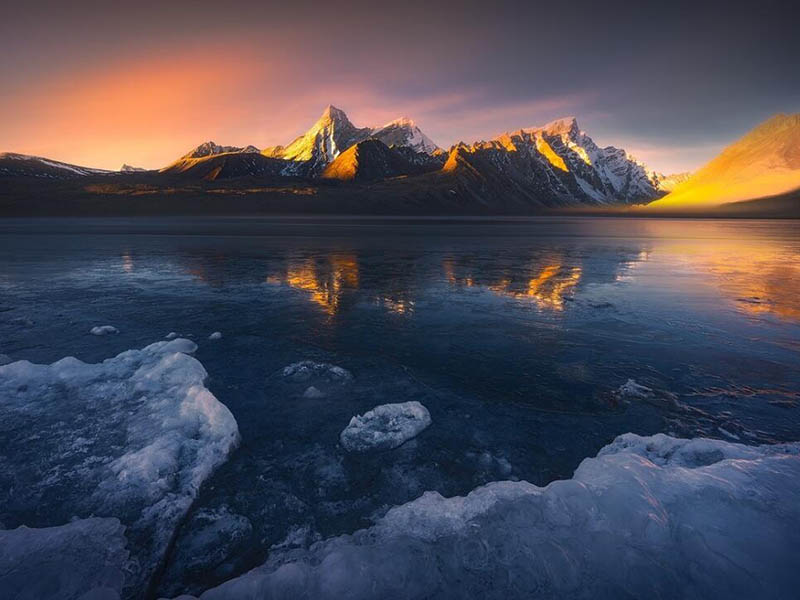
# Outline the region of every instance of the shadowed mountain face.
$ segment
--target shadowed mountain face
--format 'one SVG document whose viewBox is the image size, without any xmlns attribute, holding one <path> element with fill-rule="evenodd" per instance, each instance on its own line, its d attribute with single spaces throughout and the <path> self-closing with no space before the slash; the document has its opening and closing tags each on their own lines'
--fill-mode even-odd
<svg viewBox="0 0 800 600">
<path fill-rule="evenodd" d="M 374 139 L 370 139 L 354 145 L 341 154 L 324 169 L 322 177 L 328 179 L 337 179 L 343 181 L 374 181 L 419 172 L 419 167 L 411 163 L 399 153 L 388 147 L 381 141 Z"/>
<path fill-rule="evenodd" d="M 195 158 L 187 157 L 182 158 L 159 172 L 165 174 L 179 174 L 184 178 L 211 181 L 251 176 L 278 176 L 286 166 L 286 162 L 279 159 L 270 158 L 262 155 L 258 152 L 241 151 L 237 152 L 216 153 Z"/>
<path fill-rule="evenodd" d="M 777 115 L 757 127 L 728 147 L 719 155 L 661 200 L 648 207 L 657 210 L 680 210 L 716 207 L 728 203 L 784 194 L 800 188 L 800 114 L 790 115 Z"/>
</svg>

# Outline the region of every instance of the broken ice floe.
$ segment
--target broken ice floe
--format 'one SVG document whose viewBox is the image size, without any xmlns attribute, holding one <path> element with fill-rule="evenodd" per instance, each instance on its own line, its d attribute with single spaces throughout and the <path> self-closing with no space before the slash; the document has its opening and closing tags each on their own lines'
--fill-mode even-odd
<svg viewBox="0 0 800 600">
<path fill-rule="evenodd" d="M 116 518 L 87 518 L 56 527 L 38 528 L 19 527 L 12 530 L 0 530 L 0 596 L 10 599 L 51 600 L 75 599 L 92 600 L 118 600 L 122 591 L 129 554 L 126 548 L 125 529 Z"/>
<path fill-rule="evenodd" d="M 379 598 L 470 598 L 504 599 L 528 596 L 533 589 L 537 598 L 754 598 L 793 598 L 800 583 L 800 570 L 796 569 L 800 532 L 800 444 L 754 447 L 707 439 L 683 440 L 660 435 L 645 438 L 627 433 L 580 465 L 571 479 L 556 481 L 543 488 L 524 482 L 496 482 L 476 489 L 464 497 L 444 498 L 436 492 L 427 492 L 418 499 L 392 509 L 368 529 L 318 542 L 306 549 L 275 550 L 264 565 L 204 593 L 201 600 L 229 600 L 258 597 L 375 599 Z"/>
<path fill-rule="evenodd" d="M 217 331 L 216 331 L 209 335 L 208 339 L 211 340 L 218 340 L 222 338 L 223 337 L 221 332 Z"/>
<path fill-rule="evenodd" d="M 668 406 L 674 408 L 682 408 L 676 395 L 668 391 L 651 388 L 640 384 L 633 379 L 629 379 L 613 393 L 618 399 L 627 401 L 634 400 L 643 400 L 655 404 Z"/>
<path fill-rule="evenodd" d="M 313 386 L 309 386 L 303 393 L 303 397 L 309 399 L 316 399 L 324 397 L 326 395 L 322 391 L 317 388 Z"/>
<path fill-rule="evenodd" d="M 141 350 L 130 350 L 97 364 L 87 364 L 69 356 L 47 366 L 20 361 L 0 367 L 0 420 L 7 424 L 0 446 L 0 507 L 18 507 L 17 522 L 26 523 L 25 506 L 35 509 L 50 524 L 61 524 L 73 517 L 103 516 L 118 517 L 126 527 L 131 551 L 137 565 L 125 585 L 143 594 L 147 581 L 160 563 L 175 530 L 207 478 L 224 461 L 238 441 L 238 428 L 232 413 L 203 386 L 207 374 L 201 363 L 187 354 L 197 349 L 191 340 L 177 339 L 153 344 Z"/>
<path fill-rule="evenodd" d="M 335 382 L 345 382 L 352 379 L 352 374 L 348 371 L 341 367 L 327 363 L 320 363 L 309 360 L 305 360 L 291 364 L 283 369 L 282 375 L 294 381 L 302 382 L 314 378 L 320 378 Z"/>
<path fill-rule="evenodd" d="M 340 434 L 340 442 L 347 451 L 360 452 L 371 450 L 392 449 L 415 437 L 431 424 L 431 418 L 427 409 L 417 401 L 412 401 L 403 403 L 380 405 L 361 415 L 354 416 L 348 425 Z"/>
<path fill-rule="evenodd" d="M 120 332 L 116 327 L 109 325 L 105 325 L 103 326 L 96 326 L 91 328 L 89 333 L 93 335 L 100 336 L 111 334 L 116 334 Z"/>
</svg>

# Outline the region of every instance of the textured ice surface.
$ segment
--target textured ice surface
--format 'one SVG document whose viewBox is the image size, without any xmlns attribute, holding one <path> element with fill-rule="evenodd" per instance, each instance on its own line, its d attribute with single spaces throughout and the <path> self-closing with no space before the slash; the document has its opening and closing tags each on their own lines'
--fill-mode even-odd
<svg viewBox="0 0 800 600">
<path fill-rule="evenodd" d="M 22 527 L 11 530 L 0 530 L 0 598 L 12 600 L 116 600 L 120 597 L 128 558 L 123 526 L 115 518 L 88 518 L 60 526 L 37 529 Z"/>
<path fill-rule="evenodd" d="M 96 326 L 91 328 L 90 334 L 100 336 L 119 333 L 118 329 L 116 327 L 109 325 L 104 325 L 102 326 Z"/>
<path fill-rule="evenodd" d="M 752 447 L 708 439 L 682 440 L 660 435 L 645 438 L 626 433 L 594 457 L 583 461 L 570 480 L 556 481 L 543 488 L 524 482 L 497 482 L 476 489 L 465 497 L 444 498 L 433 491 L 390 511 L 369 529 L 319 542 L 308 548 L 275 552 L 265 564 L 200 596 L 204 600 L 295 598 L 538 598 L 794 598 L 800 582 L 798 563 L 800 504 L 800 444 Z"/>
<path fill-rule="evenodd" d="M 284 368 L 282 372 L 283 376 L 299 382 L 302 381 L 307 381 L 313 378 L 322 378 L 334 382 L 345 382 L 351 380 L 352 376 L 350 372 L 341 367 L 327 363 L 320 363 L 309 360 L 305 360 L 290 365 Z"/>
<path fill-rule="evenodd" d="M 232 511 L 228 506 L 224 504 L 215 509 L 202 509 L 194 513 L 183 527 L 188 532 L 180 545 L 174 547 L 171 568 L 164 574 L 167 581 L 181 577 L 200 582 L 212 574 L 223 579 L 230 579 L 232 566 L 227 562 L 234 551 L 255 542 L 251 537 L 253 528 L 249 519 Z"/>
<path fill-rule="evenodd" d="M 323 392 L 314 386 L 310 386 L 303 392 L 303 397 L 309 399 L 316 399 L 324 397 L 325 395 Z"/>
<path fill-rule="evenodd" d="M 137 562 L 126 585 L 141 594 L 148 579 L 162 559 L 174 531 L 195 498 L 203 481 L 224 461 L 238 440 L 238 428 L 233 415 L 202 385 L 207 375 L 202 365 L 187 353 L 195 352 L 196 344 L 184 338 L 150 345 L 142 350 L 130 350 L 97 364 L 87 364 L 69 356 L 48 366 L 21 361 L 0 367 L 0 421 L 5 448 L 16 448 L 0 461 L 0 522 L 55 525 L 67 522 L 72 516 L 117 516 L 127 528 L 132 554 Z"/>
<path fill-rule="evenodd" d="M 639 384 L 632 379 L 628 379 L 625 384 L 619 387 L 617 391 L 618 396 L 625 398 L 630 398 L 643 399 L 651 397 L 653 394 L 653 390 L 646 386 Z"/>
<path fill-rule="evenodd" d="M 427 409 L 416 400 L 403 403 L 380 405 L 361 415 L 354 416 L 340 435 L 340 442 L 347 451 L 357 452 L 395 448 L 417 435 L 431 424 L 431 418 Z"/>
</svg>

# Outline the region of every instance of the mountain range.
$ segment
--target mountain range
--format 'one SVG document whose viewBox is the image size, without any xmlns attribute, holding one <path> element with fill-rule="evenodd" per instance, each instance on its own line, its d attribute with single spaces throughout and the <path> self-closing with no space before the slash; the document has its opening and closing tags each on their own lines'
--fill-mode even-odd
<svg viewBox="0 0 800 600">
<path fill-rule="evenodd" d="M 102 212 L 133 214 L 159 209 L 155 212 L 262 212 L 501 213 L 527 214 L 551 210 L 609 210 L 639 205 L 660 209 L 692 203 L 708 206 L 800 189 L 800 116 L 779 116 L 763 124 L 695 174 L 662 175 L 650 169 L 620 148 L 598 146 L 573 117 L 561 118 L 544 125 L 511 131 L 489 140 L 456 144 L 446 150 L 440 147 L 409 118 L 399 118 L 381 126 L 357 127 L 342 110 L 330 105 L 304 134 L 287 144 L 265 148 L 230 146 L 208 141 L 191 150 L 160 170 L 148 171 L 124 164 L 120 171 L 92 169 L 39 157 L 8 153 L 0 155 L 0 214 L 34 214 Z M 45 196 L 55 192 L 63 198 L 56 208 Z"/>
</svg>

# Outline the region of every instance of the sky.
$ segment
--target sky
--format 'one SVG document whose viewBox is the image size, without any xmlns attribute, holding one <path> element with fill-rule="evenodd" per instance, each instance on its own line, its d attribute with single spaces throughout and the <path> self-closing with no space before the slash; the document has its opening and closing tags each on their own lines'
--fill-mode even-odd
<svg viewBox="0 0 800 600">
<path fill-rule="evenodd" d="M 164 166 L 202 142 L 263 147 L 287 143 L 310 127 L 329 103 L 344 109 L 356 126 L 379 125 L 400 116 L 410 117 L 440 146 L 491 138 L 505 131 L 537 125 L 571 115 L 598 144 L 623 147 L 654 169 L 667 173 L 694 169 L 761 121 L 778 112 L 800 112 L 800 55 L 792 2 L 765 0 L 748 4 L 729 2 L 620 2 L 615 0 L 555 2 L 450 1 L 340 2 L 214 0 L 109 2 L 31 0 L 4 7 L 0 25 L 0 150 L 32 154 L 88 166 L 116 169 L 123 163 L 149 168 Z"/>
</svg>

